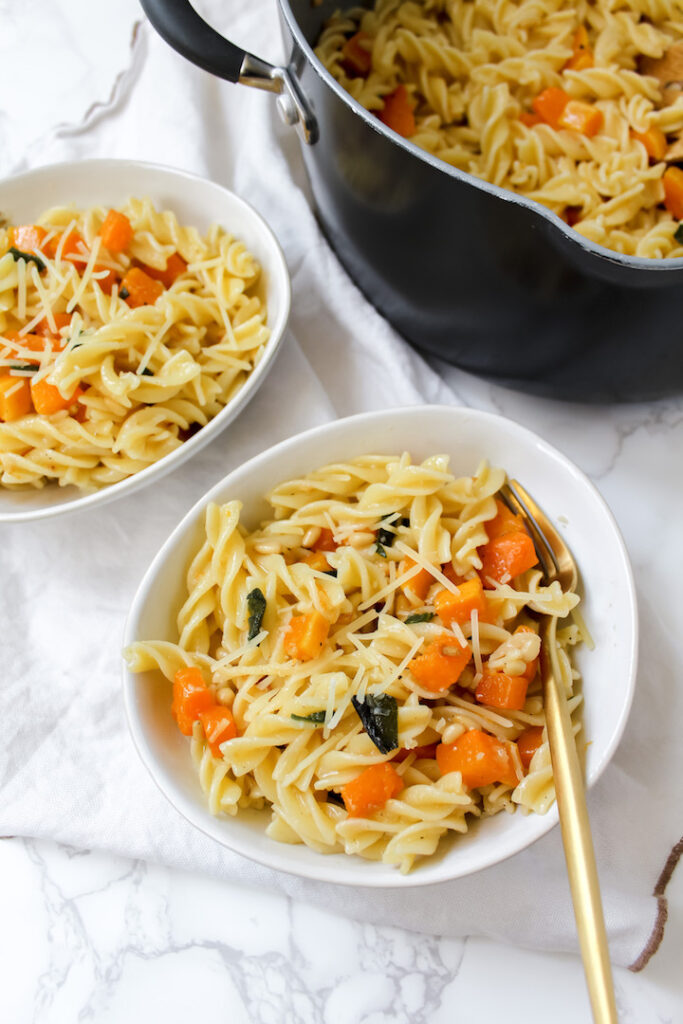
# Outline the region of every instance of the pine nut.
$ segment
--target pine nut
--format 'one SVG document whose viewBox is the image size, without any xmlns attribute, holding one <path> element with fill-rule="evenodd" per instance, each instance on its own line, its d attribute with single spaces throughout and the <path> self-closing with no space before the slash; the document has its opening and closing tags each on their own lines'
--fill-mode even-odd
<svg viewBox="0 0 683 1024">
<path fill-rule="evenodd" d="M 235 698 L 235 694 L 232 688 L 228 687 L 223 687 L 218 690 L 217 696 L 218 702 L 223 706 L 228 707 L 232 707 Z"/>
<path fill-rule="evenodd" d="M 319 540 L 321 533 L 321 528 L 316 526 L 311 526 L 305 532 L 302 539 L 302 546 L 306 548 L 310 548 Z"/>
<path fill-rule="evenodd" d="M 459 723 L 452 723 L 446 727 L 442 735 L 442 742 L 448 744 L 454 743 L 465 731 L 465 727 Z"/>
<path fill-rule="evenodd" d="M 264 541 L 258 541 L 254 543 L 254 550 L 260 554 L 279 554 L 283 551 L 280 542 L 263 540 Z"/>
</svg>

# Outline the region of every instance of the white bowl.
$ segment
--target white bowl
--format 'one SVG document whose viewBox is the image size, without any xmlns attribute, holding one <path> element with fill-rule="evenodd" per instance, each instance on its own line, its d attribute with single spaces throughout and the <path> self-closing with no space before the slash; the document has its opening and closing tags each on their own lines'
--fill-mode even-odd
<svg viewBox="0 0 683 1024">
<path fill-rule="evenodd" d="M 580 470 L 537 435 L 501 417 L 464 408 L 429 406 L 360 414 L 288 439 L 241 466 L 208 492 L 183 519 L 152 562 L 135 597 L 125 629 L 125 644 L 154 639 L 177 641 L 175 618 L 184 596 L 186 568 L 202 541 L 205 504 L 238 499 L 244 503 L 243 522 L 251 528 L 269 512 L 263 497 L 274 485 L 329 463 L 368 453 L 391 454 L 408 450 L 416 461 L 435 453 L 449 453 L 454 473 L 471 475 L 484 457 L 519 480 L 560 527 L 578 563 L 585 593 L 582 609 L 595 643 L 595 651 L 579 648 L 575 658 L 583 675 L 585 736 L 590 742 L 586 757 L 587 782 L 594 783 L 613 755 L 623 731 L 633 696 L 637 647 L 637 615 L 634 585 L 629 561 L 619 530 L 604 500 Z M 407 887 L 450 880 L 490 866 L 519 851 L 550 830 L 559 819 L 554 805 L 545 816 L 502 813 L 474 825 L 467 834 L 443 841 L 438 851 L 404 876 L 394 867 L 342 854 L 322 855 L 302 845 L 282 845 L 265 836 L 266 815 L 256 812 L 223 819 L 210 814 L 191 759 L 189 742 L 177 729 L 170 713 L 170 684 L 157 672 L 134 674 L 124 668 L 124 700 L 131 732 L 140 756 L 164 795 L 189 821 L 219 843 L 264 865 L 309 878 L 356 886 Z"/>
<path fill-rule="evenodd" d="M 38 519 L 92 507 L 132 493 L 177 467 L 219 434 L 237 415 L 256 393 L 272 365 L 286 327 L 290 309 L 291 289 L 285 258 L 276 237 L 260 215 L 244 200 L 216 183 L 176 169 L 131 160 L 89 160 L 46 166 L 0 182 L 0 212 L 12 223 L 29 223 L 53 205 L 72 204 L 81 207 L 97 205 L 117 206 L 132 196 L 151 198 L 157 208 L 172 210 L 182 223 L 197 227 L 203 233 L 216 221 L 245 244 L 261 265 L 261 294 L 267 304 L 267 323 L 270 333 L 261 361 L 238 392 L 212 420 L 177 449 L 133 476 L 94 492 L 84 492 L 75 487 L 61 487 L 51 484 L 39 489 L 12 490 L 0 487 L 0 522 Z"/>
</svg>

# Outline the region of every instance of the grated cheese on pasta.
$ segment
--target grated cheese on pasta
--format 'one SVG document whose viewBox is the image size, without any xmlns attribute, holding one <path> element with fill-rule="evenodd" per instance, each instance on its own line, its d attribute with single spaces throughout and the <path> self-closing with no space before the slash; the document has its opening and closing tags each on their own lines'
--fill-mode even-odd
<svg viewBox="0 0 683 1024">
<path fill-rule="evenodd" d="M 9 226 L 0 228 L 0 290 L 3 294 L 0 322 L 1 368 L 18 361 L 31 363 L 36 370 L 4 372 L 52 384 L 65 402 L 64 408 L 48 415 L 31 411 L 17 420 L 0 423 L 0 487 L 18 489 L 55 484 L 91 490 L 117 483 L 175 451 L 194 430 L 206 424 L 237 394 L 261 359 L 269 337 L 266 306 L 259 297 L 260 267 L 242 243 L 216 224 L 202 237 L 195 228 L 181 225 L 171 211 L 157 211 L 149 199 L 131 199 L 120 208 L 134 230 L 129 252 L 112 253 L 102 245 L 99 232 L 107 212 L 102 206 L 78 211 L 71 207 L 54 207 L 35 220 L 47 233 L 37 254 L 45 265 L 42 272 L 35 263 L 12 258 Z M 186 272 L 152 304 L 131 307 L 121 296 L 121 282 L 133 262 L 162 270 L 173 252 L 200 269 Z M 41 321 L 60 348 L 46 342 L 41 352 L 22 346 L 22 338 L 41 330 Z M 79 251 L 62 258 L 67 238 L 74 231 L 81 239 Z M 109 296 L 103 292 L 99 282 L 110 281 L 109 270 L 117 277 Z M 70 325 L 58 329 L 55 315 L 72 313 Z M 47 256 L 48 242 L 56 243 L 54 259 Z M 68 399 L 75 393 L 81 396 L 69 406 Z"/>
<path fill-rule="evenodd" d="M 474 478 L 453 478 L 443 457 L 414 465 L 406 452 L 400 457 L 363 456 L 278 485 L 269 496 L 274 516 L 250 534 L 241 528 L 239 502 L 207 506 L 205 536 L 189 567 L 187 599 L 177 618 L 179 643 L 148 641 L 137 643 L 125 654 L 133 670 L 148 670 L 153 664 L 171 681 L 179 667 L 194 664 L 213 681 L 218 700 L 230 706 L 238 735 L 220 746 L 222 758 L 214 758 L 199 729 L 195 729 L 190 751 L 211 811 L 230 814 L 265 805 L 270 839 L 379 860 L 407 871 L 435 852 L 448 832 L 467 833 L 470 820 L 517 807 L 543 814 L 554 799 L 548 744 L 544 739 L 525 774 L 515 741 L 528 726 L 544 726 L 542 697 L 533 681 L 523 705 L 513 709 L 479 703 L 474 692 L 489 655 L 510 639 L 528 605 L 541 603 L 549 615 L 566 616 L 571 596 L 544 585 L 532 570 L 519 580 L 522 592 L 507 584 L 496 624 L 481 623 L 476 609 L 470 615 L 471 649 L 460 626 L 430 621 L 408 624 L 390 610 L 384 599 L 426 565 L 413 548 L 393 540 L 391 557 L 383 558 L 372 544 L 357 549 L 351 543 L 364 497 L 383 494 L 382 516 L 363 520 L 368 533 L 377 531 L 389 506 L 409 515 L 419 548 L 425 503 L 449 510 L 428 526 L 434 550 L 452 552 L 454 562 L 475 575 L 483 504 L 505 483 L 504 471 L 482 465 Z M 509 767 L 486 786 L 467 777 L 465 768 L 442 771 L 431 749 L 442 741 L 455 748 L 473 730 L 487 735 Z M 355 814 L 346 788 L 367 771 L 381 766 L 401 788 L 393 797 Z M 331 529 L 339 545 L 334 556 L 336 578 L 314 570 L 306 561 L 305 537 L 314 548 L 322 528 Z M 572 626 L 558 632 L 560 668 L 571 714 L 578 714 L 580 697 L 568 654 L 578 631 Z M 249 644 L 246 595 L 258 586 L 266 597 L 265 629 Z M 325 639 L 306 647 L 306 631 L 293 631 L 293 621 L 324 627 Z M 442 649 L 448 677 L 421 674 L 438 661 Z M 396 575 L 397 556 L 405 553 L 416 562 L 409 571 Z M 474 665 L 452 667 L 464 647 Z M 423 607 L 436 620 L 434 605 L 427 599 Z M 438 584 L 443 574 L 437 569 L 431 573 Z M 443 637 L 453 635 L 453 651 Z M 398 749 L 409 755 L 397 762 Z"/>
</svg>

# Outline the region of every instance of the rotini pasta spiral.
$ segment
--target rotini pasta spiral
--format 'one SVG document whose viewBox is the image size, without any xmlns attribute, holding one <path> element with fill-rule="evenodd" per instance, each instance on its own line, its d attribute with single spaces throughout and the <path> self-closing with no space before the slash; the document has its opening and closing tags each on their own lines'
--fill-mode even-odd
<svg viewBox="0 0 683 1024">
<path fill-rule="evenodd" d="M 115 215 L 131 234 L 122 248 L 106 235 L 106 209 L 61 207 L 46 211 L 33 226 L 0 228 L 0 421 L 0 484 L 6 488 L 41 487 L 51 481 L 88 490 L 113 484 L 163 458 L 217 414 L 240 389 L 261 358 L 269 336 L 265 306 L 258 294 L 259 266 L 243 244 L 215 224 L 203 238 L 195 228 L 180 225 L 172 211 L 157 211 L 148 199 L 130 199 Z"/>
<path fill-rule="evenodd" d="M 207 506 L 204 541 L 187 569 L 187 597 L 178 614 L 178 642 L 136 642 L 125 654 L 132 671 L 158 670 L 174 685 L 173 712 L 181 729 L 191 738 L 192 755 L 211 811 L 233 815 L 245 807 L 270 808 L 269 836 L 285 843 L 303 843 L 320 852 L 345 852 L 395 865 L 403 872 L 434 852 L 445 835 L 467 832 L 469 819 L 516 809 L 545 813 L 554 797 L 538 668 L 540 642 L 533 613 L 568 617 L 579 597 L 543 583 L 533 546 L 520 521 L 496 498 L 506 474 L 483 463 L 473 477 L 454 478 L 443 455 L 416 464 L 404 456 L 363 456 L 278 485 L 268 496 L 273 516 L 250 533 L 240 524 L 240 502 Z M 572 623 L 558 630 L 559 665 L 577 732 L 581 699 L 567 650 L 581 639 L 580 627 Z"/>
<path fill-rule="evenodd" d="M 677 232 L 678 218 L 665 207 L 663 152 L 652 153 L 644 136 L 650 131 L 674 137 L 683 130 L 683 96 L 665 97 L 658 79 L 640 71 L 642 58 L 659 58 L 683 37 L 683 7 L 679 0 L 551 0 L 415 0 L 377 0 L 372 8 L 356 7 L 333 16 L 320 35 L 315 51 L 325 66 L 358 102 L 381 116 L 389 96 L 405 87 L 415 125 L 404 132 L 415 144 L 461 170 L 531 198 L 554 211 L 588 239 L 621 253 L 652 258 L 683 257 L 683 233 Z M 561 88 L 568 99 L 592 104 L 602 124 L 596 133 L 583 133 L 531 115 L 531 104 L 544 90 Z M 584 60 L 575 62 L 577 33 L 585 33 Z M 348 45 L 353 38 L 367 59 L 350 59 Z"/>
</svg>

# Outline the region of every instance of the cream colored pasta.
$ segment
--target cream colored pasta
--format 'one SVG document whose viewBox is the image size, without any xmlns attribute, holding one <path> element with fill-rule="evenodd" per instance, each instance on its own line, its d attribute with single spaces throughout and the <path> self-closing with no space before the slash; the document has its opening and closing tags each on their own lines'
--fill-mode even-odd
<svg viewBox="0 0 683 1024">
<path fill-rule="evenodd" d="M 471 819 L 517 808 L 544 813 L 555 798 L 548 749 L 544 731 L 526 771 L 515 742 L 529 727 L 545 728 L 540 681 L 534 670 L 540 646 L 530 611 L 565 618 L 577 604 L 578 596 L 543 584 L 540 571 L 533 567 L 504 583 L 487 578 L 482 618 L 475 610 L 459 625 L 436 615 L 441 591 L 458 597 L 464 576 L 478 588 L 487 528 L 501 517 L 496 497 L 506 474 L 483 463 L 474 477 L 453 477 L 446 456 L 434 456 L 416 465 L 407 453 L 400 457 L 371 455 L 332 465 L 277 486 L 268 497 L 273 517 L 250 532 L 240 522 L 240 502 L 208 505 L 204 539 L 187 571 L 187 594 L 177 619 L 178 641 L 136 642 L 125 654 L 132 671 L 158 670 L 170 681 L 188 665 L 199 669 L 216 705 L 230 708 L 237 734 L 210 752 L 200 720 L 192 728 L 191 749 L 212 812 L 235 815 L 243 807 L 269 808 L 268 835 L 282 842 L 303 843 L 318 851 L 358 854 L 409 870 L 418 859 L 432 854 L 446 834 L 466 832 Z M 433 745 L 454 743 L 473 730 L 491 737 L 509 761 L 512 778 L 482 786 L 468 786 L 460 771 L 440 771 Z M 345 787 L 370 767 L 387 763 L 400 777 L 399 791 L 371 813 L 355 815 L 347 811 Z M 455 684 L 433 689 L 414 675 L 414 662 L 445 638 L 457 651 L 467 647 L 466 664 Z M 532 678 L 517 710 L 485 705 L 476 696 L 484 673 L 493 671 Z M 394 746 L 382 754 L 352 699 L 364 707 L 378 700 L 396 708 L 397 730 Z M 576 731 L 581 698 L 567 651 L 580 639 L 576 625 L 558 631 L 559 664 Z M 292 645 L 296 621 L 324 621 L 324 637 L 311 655 Z M 258 590 L 265 601 L 263 619 L 255 621 L 250 597 Z M 419 596 L 409 586 L 423 573 Z"/>
<path fill-rule="evenodd" d="M 109 252 L 99 234 L 107 209 L 62 207 L 48 210 L 37 221 L 48 233 L 33 253 L 43 265 L 12 256 L 10 227 L 0 231 L 0 375 L 52 384 L 64 400 L 78 396 L 70 406 L 46 415 L 31 411 L 0 426 L 0 484 L 6 488 L 39 487 L 51 481 L 90 490 L 115 483 L 143 469 L 172 452 L 219 412 L 241 388 L 261 358 L 268 338 L 267 313 L 259 288 L 260 267 L 243 243 L 216 224 L 203 237 L 195 228 L 181 225 L 171 211 L 158 212 L 149 200 L 132 199 L 119 209 L 133 225 L 133 239 L 122 253 Z M 175 280 L 152 303 L 130 308 L 121 284 L 131 266 L 160 273 L 178 256 L 184 261 Z M 36 330 L 51 339 L 41 352 L 26 346 Z M 61 258 L 72 231 L 80 238 L 69 258 Z"/>
<path fill-rule="evenodd" d="M 415 108 L 415 131 L 410 140 L 455 167 L 541 203 L 565 218 L 586 238 L 621 253 L 653 258 L 683 257 L 683 244 L 674 237 L 679 224 L 663 206 L 665 162 L 650 162 L 643 142 L 633 137 L 655 127 L 675 138 L 683 128 L 683 93 L 666 102 L 656 77 L 639 73 L 641 57 L 658 58 L 683 38 L 683 4 L 675 0 L 537 0 L 378 0 L 371 10 L 357 7 L 334 16 L 323 31 L 315 51 L 327 68 L 352 96 L 371 111 L 381 112 L 387 96 L 403 83 Z M 529 126 L 519 118 L 541 91 L 559 86 L 574 99 L 594 104 L 603 116 L 602 129 L 593 136 L 543 123 Z M 365 33 L 373 64 L 367 77 L 351 77 L 342 50 L 348 38 L 359 30 Z M 586 28 L 595 65 L 579 71 L 567 67 L 578 27 Z"/>
</svg>

